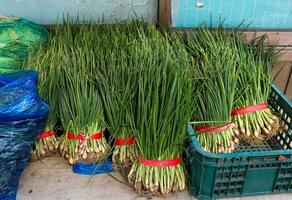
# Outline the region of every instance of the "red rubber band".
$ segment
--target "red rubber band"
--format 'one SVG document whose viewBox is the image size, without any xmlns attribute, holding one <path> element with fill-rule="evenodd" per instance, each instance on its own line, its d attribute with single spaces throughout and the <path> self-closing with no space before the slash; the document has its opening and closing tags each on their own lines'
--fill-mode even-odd
<svg viewBox="0 0 292 200">
<path fill-rule="evenodd" d="M 83 134 L 85 133 L 81 133 L 78 135 L 77 136 L 72 133 L 67 133 L 67 138 L 71 140 L 84 140 L 88 139 L 93 140 L 102 139 L 103 135 L 103 133 L 95 133 L 90 136 L 91 137 L 87 137 Z"/>
<path fill-rule="evenodd" d="M 195 131 L 198 132 L 204 132 L 208 134 L 218 133 L 228 129 L 229 128 L 231 124 L 230 123 L 226 123 L 222 125 L 212 126 L 195 126 Z"/>
<path fill-rule="evenodd" d="M 75 140 L 76 136 L 72 133 L 68 132 L 70 133 L 67 133 L 67 138 L 71 140 Z"/>
<path fill-rule="evenodd" d="M 53 130 L 49 130 L 49 131 L 44 132 L 40 134 L 39 139 L 43 139 L 51 136 L 54 135 L 54 131 Z"/>
<path fill-rule="evenodd" d="M 86 138 L 85 134 L 81 132 L 82 133 L 80 133 L 76 136 L 75 137 L 76 140 L 85 140 Z"/>
<path fill-rule="evenodd" d="M 138 160 L 141 164 L 149 166 L 162 167 L 167 167 L 179 165 L 181 162 L 181 158 L 179 157 L 169 160 L 149 160 L 142 157 L 139 157 Z"/>
<path fill-rule="evenodd" d="M 233 116 L 241 114 L 245 114 L 261 110 L 268 108 L 268 103 L 262 103 L 254 105 L 241 108 L 234 109 L 231 114 Z"/>
<path fill-rule="evenodd" d="M 115 141 L 115 146 L 116 146 L 131 145 L 135 143 L 135 137 L 133 136 L 129 138 L 117 138 Z"/>
<path fill-rule="evenodd" d="M 91 135 L 90 138 L 91 140 L 95 140 L 102 139 L 103 135 L 103 133 L 95 133 Z"/>
</svg>

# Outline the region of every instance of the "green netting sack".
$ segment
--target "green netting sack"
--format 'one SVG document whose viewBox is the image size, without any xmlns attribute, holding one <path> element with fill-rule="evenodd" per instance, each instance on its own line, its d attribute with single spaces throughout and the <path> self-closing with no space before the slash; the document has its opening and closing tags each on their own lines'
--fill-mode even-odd
<svg viewBox="0 0 292 200">
<path fill-rule="evenodd" d="M 0 49 L 0 73 L 2 73 L 11 72 L 16 70 L 20 67 L 20 63 L 19 58 L 16 54 L 10 52 L 3 49 Z"/>
<path fill-rule="evenodd" d="M 44 28 L 32 22 L 26 20 L 22 18 L 14 17 L 0 17 L 0 48 L 7 50 L 18 55 L 20 59 L 24 59 L 27 57 L 28 53 L 34 46 L 47 41 L 48 37 L 48 31 Z"/>
</svg>

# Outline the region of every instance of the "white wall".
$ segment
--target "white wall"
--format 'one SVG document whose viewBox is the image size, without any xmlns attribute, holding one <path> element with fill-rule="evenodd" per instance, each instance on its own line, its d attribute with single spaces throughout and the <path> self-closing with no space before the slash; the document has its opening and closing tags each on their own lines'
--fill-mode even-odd
<svg viewBox="0 0 292 200">
<path fill-rule="evenodd" d="M 132 18 L 138 18 L 142 17 L 148 22 L 155 23 L 157 18 L 157 0 L 0 0 L 0 15 L 9 15 L 20 16 L 37 23 L 44 24 L 52 24 L 56 23 L 60 21 L 64 14 L 68 14 L 73 17 L 79 15 L 80 16 L 84 16 L 89 19 L 99 19 L 104 18 L 105 22 L 111 23 L 115 20 L 124 20 Z"/>
</svg>

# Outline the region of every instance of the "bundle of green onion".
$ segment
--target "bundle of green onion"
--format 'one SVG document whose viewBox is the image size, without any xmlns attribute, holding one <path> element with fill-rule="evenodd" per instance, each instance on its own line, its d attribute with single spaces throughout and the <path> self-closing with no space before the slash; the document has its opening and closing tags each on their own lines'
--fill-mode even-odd
<svg viewBox="0 0 292 200">
<path fill-rule="evenodd" d="M 104 136 L 105 126 L 103 105 L 100 97 L 98 93 L 96 79 L 93 75 L 94 70 L 98 70 L 95 52 L 98 48 L 93 40 L 98 37 L 97 32 L 98 27 L 93 24 L 85 25 L 77 25 L 65 23 L 64 27 L 60 29 L 56 36 L 62 38 L 63 44 L 59 50 L 61 57 L 62 66 L 61 70 L 60 87 L 61 95 L 59 104 L 60 112 L 60 117 L 64 128 L 66 132 L 61 141 L 59 149 L 63 157 L 67 158 L 69 163 L 73 164 L 77 162 L 90 163 L 95 163 L 103 160 L 109 150 L 109 146 Z"/>
<path fill-rule="evenodd" d="M 35 143 L 35 147 L 32 151 L 32 160 L 36 160 L 50 155 L 56 153 L 58 148 L 59 142 L 55 134 L 55 127 L 58 119 L 59 107 L 59 88 L 60 72 L 59 74 L 61 64 L 60 59 L 60 55 L 56 54 L 57 50 L 58 50 L 57 45 L 60 42 L 55 39 L 57 38 L 52 38 L 47 46 L 45 46 L 35 49 L 29 56 L 27 60 L 23 65 L 23 69 L 29 69 L 33 70 L 38 71 L 39 75 L 38 84 L 38 89 L 39 95 L 42 99 L 46 101 L 50 107 L 49 113 L 44 132 L 40 136 L 40 137 Z"/>
<path fill-rule="evenodd" d="M 60 151 L 63 156 L 68 159 L 70 164 L 73 164 L 77 162 L 88 163 L 95 163 L 104 159 L 105 155 L 109 149 L 107 142 L 104 136 L 105 125 L 103 115 L 103 109 L 100 97 L 99 96 L 96 91 L 96 86 L 93 81 L 87 73 L 81 70 L 75 70 L 69 69 L 64 71 L 64 77 L 61 82 L 61 89 L 62 91 L 60 105 L 60 114 L 66 133 L 60 145 Z M 78 55 L 72 55 L 72 51 L 70 54 L 71 58 Z"/>
<path fill-rule="evenodd" d="M 265 41 L 265 36 L 254 40 L 248 45 L 242 40 L 237 40 L 236 43 L 237 51 L 239 56 L 238 69 L 240 71 L 236 94 L 238 100 L 234 106 L 233 117 L 236 127 L 233 132 L 239 136 L 242 141 L 251 145 L 258 144 L 267 139 L 271 138 L 278 130 L 280 126 L 279 123 L 280 118 L 279 118 L 278 114 L 274 113 L 267 105 L 273 79 L 271 71 L 276 59 L 278 53 L 274 46 L 268 47 Z"/>
<path fill-rule="evenodd" d="M 205 28 L 199 28 L 196 32 L 188 34 L 185 41 L 189 53 L 197 62 L 199 66 L 195 69 L 201 78 L 199 85 L 195 85 L 194 89 L 197 93 L 195 101 L 196 106 L 194 114 L 196 134 L 199 142 L 204 150 L 214 153 L 223 153 L 232 152 L 235 148 L 239 140 L 234 136 L 233 131 L 234 125 L 231 121 L 231 112 L 233 107 L 238 73 L 235 66 L 237 57 L 233 50 L 234 41 L 234 35 L 219 28 L 212 30 Z"/>
<path fill-rule="evenodd" d="M 169 192 L 181 191 L 185 189 L 185 177 L 184 168 L 181 159 L 186 131 L 187 124 L 190 120 L 193 95 L 192 90 L 192 82 L 189 71 L 189 64 L 188 55 L 184 48 L 176 37 L 169 38 L 165 33 L 161 33 L 153 26 L 148 28 L 147 34 L 140 34 L 140 40 L 136 44 L 136 51 L 134 53 L 137 58 L 139 65 L 137 113 L 136 116 L 136 127 L 138 131 L 136 135 L 136 139 L 140 157 L 133 165 L 128 175 L 129 183 L 140 193 L 168 194 Z"/>
<path fill-rule="evenodd" d="M 114 57 L 118 57 L 118 62 L 110 64 L 101 76 L 101 84 L 100 89 L 104 107 L 105 111 L 107 126 L 109 130 L 115 141 L 114 145 L 113 156 L 113 162 L 117 164 L 121 164 L 125 166 L 125 167 L 130 166 L 132 162 L 136 159 L 137 155 L 137 151 L 135 143 L 133 127 L 132 123 L 134 119 L 133 107 L 135 94 L 136 94 L 135 75 L 131 66 L 128 66 L 127 59 L 127 55 L 123 53 L 117 54 L 112 50 Z M 129 143 L 125 142 L 126 140 L 130 141 L 132 137 L 133 142 Z"/>
<path fill-rule="evenodd" d="M 98 62 L 100 62 L 100 69 L 97 76 L 100 78 L 99 84 L 100 92 L 103 100 L 103 104 L 105 111 L 105 115 L 108 129 L 114 139 L 113 156 L 113 161 L 117 169 L 118 169 L 117 165 L 121 165 L 126 168 L 130 167 L 137 157 L 137 148 L 135 142 L 133 123 L 135 114 L 135 110 L 137 87 L 137 68 L 140 64 L 135 49 L 139 32 L 144 33 L 144 24 L 138 21 L 124 24 L 117 24 L 113 27 L 108 26 L 105 31 L 100 36 L 103 42 L 102 49 L 102 55 L 99 56 Z"/>
</svg>

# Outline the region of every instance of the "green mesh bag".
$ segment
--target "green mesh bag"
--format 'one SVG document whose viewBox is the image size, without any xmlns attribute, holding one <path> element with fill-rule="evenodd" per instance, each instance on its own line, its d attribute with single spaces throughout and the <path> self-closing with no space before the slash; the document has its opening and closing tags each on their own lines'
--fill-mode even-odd
<svg viewBox="0 0 292 200">
<path fill-rule="evenodd" d="M 0 73 L 4 73 L 14 71 L 20 68 L 20 62 L 19 57 L 15 54 L 3 49 L 0 49 Z"/>
<path fill-rule="evenodd" d="M 19 56 L 19 58 L 23 60 L 27 57 L 29 51 L 31 51 L 33 47 L 39 44 L 46 42 L 48 38 L 48 31 L 44 28 L 32 22 L 30 22 L 22 18 L 14 17 L 0 17 L 0 49 L 3 48 Z"/>
</svg>

